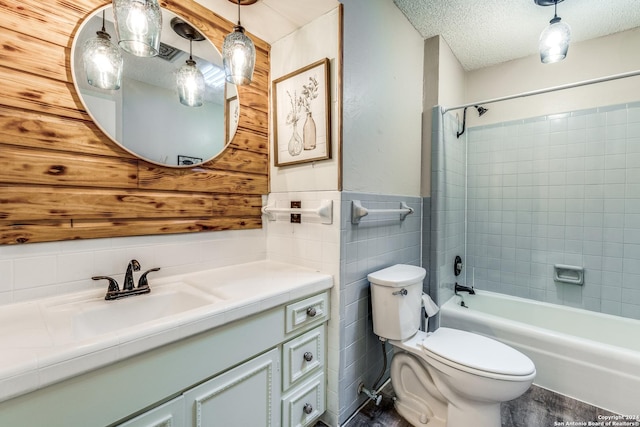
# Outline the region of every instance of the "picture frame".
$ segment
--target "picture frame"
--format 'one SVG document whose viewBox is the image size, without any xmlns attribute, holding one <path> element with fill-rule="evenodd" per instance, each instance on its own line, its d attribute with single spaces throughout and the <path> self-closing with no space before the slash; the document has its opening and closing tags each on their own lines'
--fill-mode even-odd
<svg viewBox="0 0 640 427">
<path fill-rule="evenodd" d="M 329 58 L 325 58 L 276 79 L 272 83 L 273 123 L 274 145 L 273 155 L 275 166 L 279 167 L 331 159 L 331 129 L 329 63 Z"/>
<path fill-rule="evenodd" d="M 178 158 L 177 162 L 178 166 L 190 166 L 202 163 L 204 159 L 190 156 L 178 155 L 177 158 Z"/>
<path fill-rule="evenodd" d="M 225 114 L 226 119 L 225 122 L 225 143 L 229 143 L 235 134 L 238 126 L 239 120 L 239 102 L 237 96 L 234 96 L 226 99 Z"/>
</svg>

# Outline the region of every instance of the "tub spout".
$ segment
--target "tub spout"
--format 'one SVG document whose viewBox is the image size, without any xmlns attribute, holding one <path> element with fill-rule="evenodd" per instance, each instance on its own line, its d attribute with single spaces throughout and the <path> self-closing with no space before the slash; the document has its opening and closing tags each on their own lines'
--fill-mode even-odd
<svg viewBox="0 0 640 427">
<path fill-rule="evenodd" d="M 475 294 L 473 287 L 466 286 L 460 285 L 456 282 L 454 288 L 454 292 L 457 296 L 458 292 L 467 292 L 468 294 L 473 295 Z"/>
</svg>

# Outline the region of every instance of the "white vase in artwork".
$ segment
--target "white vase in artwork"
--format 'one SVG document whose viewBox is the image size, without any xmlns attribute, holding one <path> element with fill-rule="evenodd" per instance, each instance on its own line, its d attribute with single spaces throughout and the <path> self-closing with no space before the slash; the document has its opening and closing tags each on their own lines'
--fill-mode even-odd
<svg viewBox="0 0 640 427">
<path fill-rule="evenodd" d="M 291 156 L 298 156 L 302 151 L 303 147 L 303 143 L 302 138 L 298 135 L 297 130 L 297 120 L 292 123 L 293 132 L 288 145 L 288 151 Z"/>
<path fill-rule="evenodd" d="M 311 112 L 307 112 L 306 120 L 303 127 L 303 136 L 304 150 L 312 150 L 316 148 L 316 125 Z"/>
</svg>

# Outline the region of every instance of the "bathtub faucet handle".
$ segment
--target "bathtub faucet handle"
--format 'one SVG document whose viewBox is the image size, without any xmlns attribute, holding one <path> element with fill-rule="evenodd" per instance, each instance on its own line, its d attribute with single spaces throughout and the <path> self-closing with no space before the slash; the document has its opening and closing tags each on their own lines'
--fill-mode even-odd
<svg viewBox="0 0 640 427">
<path fill-rule="evenodd" d="M 456 277 L 460 275 L 462 270 L 463 266 L 462 258 L 458 255 L 457 255 L 454 260 L 454 274 Z"/>
</svg>

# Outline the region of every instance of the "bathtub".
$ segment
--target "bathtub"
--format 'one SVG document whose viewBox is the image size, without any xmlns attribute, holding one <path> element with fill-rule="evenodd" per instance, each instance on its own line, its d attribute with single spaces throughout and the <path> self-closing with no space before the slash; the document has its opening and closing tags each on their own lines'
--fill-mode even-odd
<svg viewBox="0 0 640 427">
<path fill-rule="evenodd" d="M 640 321 L 484 291 L 476 291 L 477 295 L 454 296 L 441 307 L 440 325 L 478 333 L 497 339 L 517 349 L 531 358 L 536 365 L 537 373 L 534 383 L 542 387 L 607 410 L 624 415 L 640 415 Z M 460 307 L 461 297 L 469 308 Z"/>
</svg>

